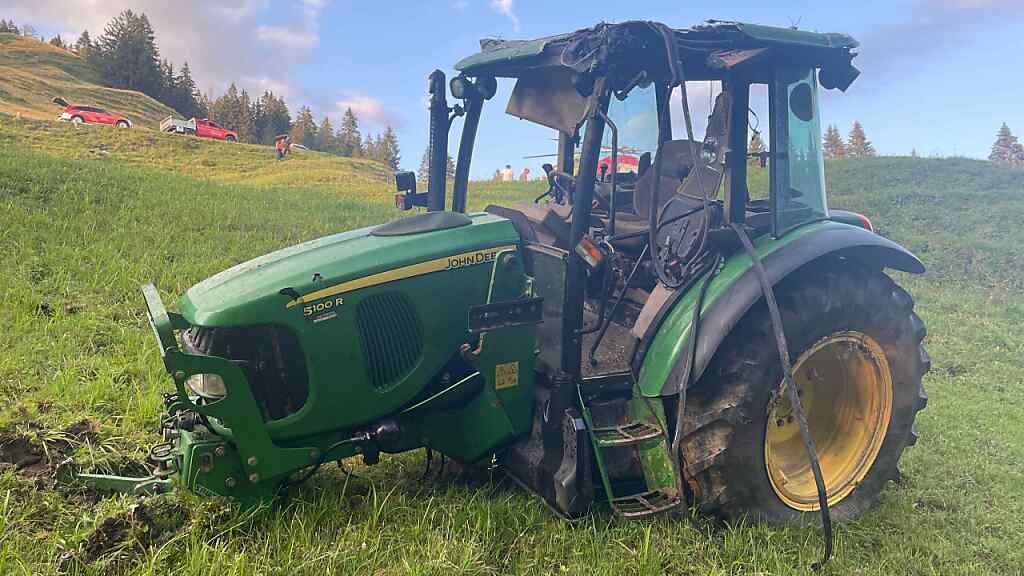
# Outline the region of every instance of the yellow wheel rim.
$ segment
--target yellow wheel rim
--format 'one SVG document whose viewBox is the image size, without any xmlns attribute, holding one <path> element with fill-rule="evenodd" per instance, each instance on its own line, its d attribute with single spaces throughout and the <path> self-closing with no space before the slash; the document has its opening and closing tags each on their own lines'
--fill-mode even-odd
<svg viewBox="0 0 1024 576">
<path fill-rule="evenodd" d="M 816 447 L 830 506 L 837 504 L 854 491 L 872 467 L 885 437 L 892 409 L 893 386 L 889 366 L 881 346 L 867 334 L 854 331 L 843 331 L 822 339 L 800 356 L 794 365 L 793 374 L 810 432 Z M 813 475 L 791 406 L 783 390 L 770 408 L 765 437 L 765 464 L 772 488 L 787 506 L 802 511 L 812 511 L 820 508 Z"/>
</svg>

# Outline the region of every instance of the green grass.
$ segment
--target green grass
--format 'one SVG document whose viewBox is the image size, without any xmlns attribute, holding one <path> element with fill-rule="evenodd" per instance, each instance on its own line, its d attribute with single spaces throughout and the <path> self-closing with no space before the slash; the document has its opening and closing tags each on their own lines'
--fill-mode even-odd
<svg viewBox="0 0 1024 576">
<path fill-rule="evenodd" d="M 191 284 L 234 263 L 303 240 L 396 217 L 391 204 L 391 186 L 376 165 L 307 152 L 278 164 L 261 148 L 128 131 L 85 131 L 64 125 L 3 120 L 0 129 L 0 430 L 50 435 L 88 416 L 99 425 L 96 439 L 78 446 L 75 456 L 86 465 L 113 466 L 142 457 L 155 436 L 161 393 L 170 389 L 144 317 L 138 285 L 154 280 L 169 302 Z M 929 329 L 927 344 L 935 366 L 925 381 L 932 398 L 918 420 L 922 440 L 904 458 L 905 483 L 887 488 L 879 506 L 854 523 L 838 526 L 836 554 L 828 574 L 1020 574 L 1024 559 L 1024 340 L 1017 330 L 1024 320 L 1023 232 L 1016 221 L 1024 212 L 1024 173 L 973 161 L 890 158 L 828 165 L 831 204 L 867 212 L 881 232 L 913 248 L 930 268 L 926 276 L 897 278 L 913 292 Z M 148 506 L 188 513 L 182 527 L 153 535 L 137 523 L 115 551 L 71 570 L 84 573 L 257 575 L 262 574 L 806 574 L 820 547 L 817 529 L 718 524 L 696 516 L 635 521 L 618 520 L 602 509 L 576 525 L 557 520 L 540 502 L 501 478 L 421 480 L 422 452 L 386 458 L 375 468 L 347 462 L 359 478 L 348 478 L 331 465 L 292 499 L 257 511 L 185 494 L 146 499 Z M 114 496 L 95 503 L 78 493 L 43 487 L 11 469 L 0 469 L 0 575 L 55 573 L 61 553 L 78 548 L 106 518 L 121 518 L 139 498 Z M 470 196 L 473 207 L 525 199 L 537 193 L 540 185 L 475 183 Z"/>
<path fill-rule="evenodd" d="M 37 40 L 0 32 L 0 112 L 41 119 L 54 119 L 62 110 L 50 101 L 54 96 L 61 96 L 72 103 L 98 106 L 127 117 L 137 126 L 157 128 L 161 119 L 175 113 L 172 109 L 139 92 L 103 87 L 94 71 L 76 54 Z"/>
</svg>

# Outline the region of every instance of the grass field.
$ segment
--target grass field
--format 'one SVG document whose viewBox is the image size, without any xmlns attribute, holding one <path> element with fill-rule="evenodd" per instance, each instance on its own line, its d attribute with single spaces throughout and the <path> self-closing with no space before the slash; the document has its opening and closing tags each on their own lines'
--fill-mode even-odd
<svg viewBox="0 0 1024 576">
<path fill-rule="evenodd" d="M 86 573 L 255 575 L 260 574 L 804 574 L 821 550 L 817 529 L 718 524 L 689 514 L 637 522 L 614 518 L 604 508 L 574 526 L 557 519 L 537 500 L 501 477 L 468 480 L 449 478 L 422 480 L 422 452 L 391 457 L 370 468 L 348 461 L 355 478 L 330 465 L 290 500 L 254 510 L 182 494 L 150 498 L 94 497 L 51 485 L 48 463 L 70 453 L 87 467 L 128 471 L 156 438 L 160 394 L 171 389 L 145 320 L 139 286 L 153 280 L 169 303 L 193 283 L 236 262 L 306 239 L 397 217 L 390 204 L 391 187 L 376 165 L 310 153 L 273 163 L 266 149 L 132 131 L 88 130 L 53 123 L 15 122 L 0 116 L 0 369 L 0 514 L 0 574 Z M 930 267 L 925 277 L 898 277 L 915 295 L 928 328 L 933 368 L 926 380 L 931 402 L 918 418 L 921 440 L 903 459 L 904 483 L 888 487 L 878 508 L 837 530 L 837 550 L 827 574 L 1021 574 L 1024 553 L 1024 340 L 1017 331 L 1024 320 L 1024 233 L 1017 222 L 1024 213 L 1024 173 L 973 161 L 886 158 L 828 165 L 831 204 L 869 213 L 880 232 L 912 248 Z M 477 183 L 470 192 L 473 207 L 528 198 L 538 187 Z"/>
<path fill-rule="evenodd" d="M 53 97 L 62 96 L 71 103 L 99 106 L 129 118 L 135 125 L 156 129 L 163 118 L 175 113 L 172 109 L 139 92 L 104 87 L 91 69 L 74 53 L 37 40 L 0 32 L 0 111 L 13 115 L 17 113 L 29 118 L 54 119 L 62 110 L 50 101 Z"/>
</svg>

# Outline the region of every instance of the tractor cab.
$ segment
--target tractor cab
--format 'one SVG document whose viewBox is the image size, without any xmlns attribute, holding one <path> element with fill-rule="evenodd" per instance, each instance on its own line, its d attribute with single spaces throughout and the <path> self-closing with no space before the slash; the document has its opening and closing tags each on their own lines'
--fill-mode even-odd
<svg viewBox="0 0 1024 576">
<path fill-rule="evenodd" d="M 608 327 L 593 331 L 602 335 L 585 356 L 581 351 L 585 318 L 597 313 L 596 325 L 621 321 L 636 341 L 622 344 L 631 349 L 639 345 L 664 299 L 648 305 L 652 293 L 686 287 L 709 270 L 715 253 L 734 250 L 729 237 L 715 232 L 731 224 L 744 225 L 756 238 L 767 234 L 779 238 L 802 225 L 828 219 L 820 137 L 819 88 L 847 88 L 860 72 L 851 64 L 857 42 L 843 34 L 821 34 L 738 23 L 716 21 L 679 31 L 651 22 L 603 24 L 577 32 L 527 41 L 483 40 L 480 52 L 455 64 L 459 74 L 450 81 L 451 94 L 461 102 L 450 108 L 444 94 L 444 75 L 438 70 L 431 77 L 431 164 L 427 193 L 415 194 L 414 186 L 401 185 L 398 206 L 444 209 L 446 134 L 455 117 L 465 116 L 450 209 L 464 212 L 474 140 L 486 101 L 494 96 L 497 78 L 516 81 L 504 112 L 554 130 L 558 140 L 557 165 L 544 164 L 549 190 L 536 200 L 513 206 L 488 206 L 487 211 L 512 220 L 525 245 L 564 251 L 566 265 L 562 333 L 555 353 L 540 355 L 560 358 L 547 364 L 552 369 L 576 374 L 600 363 L 595 357 Z M 754 132 L 767 137 L 768 151 L 748 154 L 746 145 Z M 747 171 L 750 164 L 766 168 L 767 178 L 754 178 L 754 191 Z M 693 118 L 694 101 L 708 101 L 706 118 Z M 608 317 L 608 299 L 615 299 L 615 312 Z M 768 111 L 763 124 L 753 110 Z M 635 170 L 621 169 L 628 162 Z"/>
</svg>

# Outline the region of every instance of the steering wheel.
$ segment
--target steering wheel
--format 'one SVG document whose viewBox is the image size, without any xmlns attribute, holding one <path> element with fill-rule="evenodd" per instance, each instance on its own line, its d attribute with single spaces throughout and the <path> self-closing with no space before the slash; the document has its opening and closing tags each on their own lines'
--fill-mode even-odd
<svg viewBox="0 0 1024 576">
<path fill-rule="evenodd" d="M 570 206 L 573 200 L 572 193 L 575 187 L 575 181 L 574 177 L 564 172 L 558 171 L 550 164 L 542 164 L 542 169 L 545 171 L 549 185 L 548 190 L 543 194 L 537 197 L 534 201 L 536 203 L 547 196 L 551 196 L 557 204 L 564 205 L 568 198 Z"/>
</svg>

